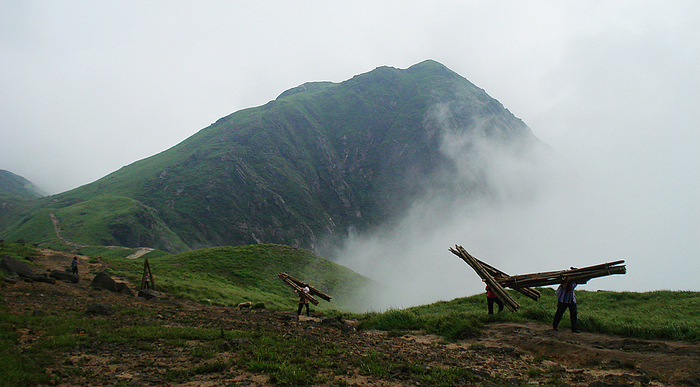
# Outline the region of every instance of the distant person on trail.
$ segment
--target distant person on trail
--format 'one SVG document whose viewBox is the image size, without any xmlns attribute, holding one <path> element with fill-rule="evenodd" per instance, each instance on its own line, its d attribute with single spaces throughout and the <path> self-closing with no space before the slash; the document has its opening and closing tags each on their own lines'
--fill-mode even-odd
<svg viewBox="0 0 700 387">
<path fill-rule="evenodd" d="M 310 314 L 309 309 L 309 301 L 307 297 L 304 295 L 309 294 L 310 290 L 308 286 L 305 286 L 299 294 L 300 296 L 297 314 L 300 315 L 304 306 L 306 307 L 306 312 L 307 318 Z"/>
<path fill-rule="evenodd" d="M 78 258 L 76 257 L 75 256 L 71 263 L 71 266 L 72 274 L 77 275 L 78 275 Z"/>
<path fill-rule="evenodd" d="M 573 333 L 579 333 L 577 322 L 577 308 L 574 290 L 578 284 L 585 284 L 588 280 L 576 280 L 566 277 L 563 283 L 559 285 L 556 291 L 558 304 L 553 321 L 553 329 L 556 331 L 566 309 L 569 309 L 571 325 L 571 329 Z"/>
<path fill-rule="evenodd" d="M 490 288 L 487 284 L 485 290 L 487 291 L 486 298 L 487 296 L 488 315 L 494 315 L 493 308 L 495 302 L 499 307 L 498 313 L 502 312 L 504 308 L 504 304 Z M 494 279 L 498 280 L 502 277 L 500 274 L 495 274 Z"/>
</svg>

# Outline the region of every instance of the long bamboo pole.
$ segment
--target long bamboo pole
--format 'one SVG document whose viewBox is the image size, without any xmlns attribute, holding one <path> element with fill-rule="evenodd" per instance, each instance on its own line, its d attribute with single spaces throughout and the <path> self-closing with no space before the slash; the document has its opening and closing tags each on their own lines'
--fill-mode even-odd
<svg viewBox="0 0 700 387">
<path fill-rule="evenodd" d="M 295 291 L 301 295 L 302 295 L 308 299 L 312 304 L 317 305 L 321 302 L 320 301 L 314 298 L 311 294 L 307 293 L 304 293 L 304 290 L 292 281 L 289 280 L 284 278 L 280 277 L 286 284 L 292 287 Z"/>
<path fill-rule="evenodd" d="M 502 285 L 505 280 L 506 280 L 511 276 L 504 272 L 478 259 L 476 259 L 482 266 L 486 270 L 494 277 L 498 276 L 502 277 L 496 280 Z M 537 302 L 541 295 L 540 291 L 526 287 L 518 288 L 513 288 L 513 289 Z"/>
<path fill-rule="evenodd" d="M 489 287 L 505 305 L 511 311 L 517 311 L 520 305 L 516 302 L 482 265 L 461 246 L 457 245 L 456 244 L 455 249 L 449 248 L 450 251 L 462 259 L 481 277 L 483 281 L 487 283 Z"/>
<path fill-rule="evenodd" d="M 544 286 L 563 283 L 566 278 L 577 280 L 585 280 L 617 274 L 626 274 L 626 267 L 623 265 L 618 265 L 625 262 L 623 260 L 576 269 L 574 268 L 567 270 L 527 274 L 511 276 L 500 282 L 503 286 L 510 287 L 515 289 L 520 288 L 536 286 Z"/>
<path fill-rule="evenodd" d="M 519 306 L 505 290 L 504 287 L 509 287 L 536 301 L 540 298 L 540 292 L 530 287 L 537 286 L 544 286 L 563 283 L 566 278 L 581 281 L 586 281 L 590 279 L 617 274 L 626 274 L 626 268 L 622 260 L 580 268 L 572 268 L 568 270 L 545 272 L 510 276 L 496 268 L 471 256 L 462 246 L 456 245 L 454 249 L 450 247 L 449 251 L 461 258 L 483 279 L 510 310 L 516 310 Z M 498 280 L 493 277 L 500 276 Z"/>
</svg>

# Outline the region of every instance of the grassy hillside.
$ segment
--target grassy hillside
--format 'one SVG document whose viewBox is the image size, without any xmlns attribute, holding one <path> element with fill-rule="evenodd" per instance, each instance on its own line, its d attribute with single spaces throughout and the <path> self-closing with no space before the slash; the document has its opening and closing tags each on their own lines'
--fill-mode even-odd
<svg viewBox="0 0 700 387">
<path fill-rule="evenodd" d="M 54 230 L 51 219 L 51 210 L 46 208 L 37 208 L 36 210 L 23 216 L 20 220 L 16 222 L 14 226 L 7 231 L 0 234 L 3 240 L 14 241 L 22 239 L 37 244 L 41 244 L 49 242 L 56 242 L 60 241 Z"/>
<path fill-rule="evenodd" d="M 31 213 L 39 204 L 37 200 L 45 194 L 30 182 L 22 177 L 5 170 L 0 170 L 0 238 L 2 238 L 2 231 L 8 227 L 12 226 L 16 221 L 27 214 Z"/>
<path fill-rule="evenodd" d="M 68 245 L 78 242 L 83 245 L 102 246 L 115 245 L 128 247 L 149 246 L 164 250 L 185 250 L 186 246 L 182 242 L 161 220 L 154 209 L 128 197 L 104 195 L 85 200 L 76 198 L 66 199 L 42 199 L 38 201 L 44 204 L 40 207 L 38 202 L 32 206 L 39 208 L 33 211 L 29 211 L 12 226 L 0 234 L 1 238 L 11 241 L 22 239 L 47 247 L 58 249 L 73 249 Z M 58 235 L 55 229 L 58 225 Z"/>
<path fill-rule="evenodd" d="M 15 195 L 24 198 L 37 198 L 45 195 L 42 190 L 35 186 L 34 184 L 22 177 L 5 170 L 0 170 L 0 195 L 6 194 Z"/>
<path fill-rule="evenodd" d="M 263 303 L 266 308 L 293 310 L 299 300 L 292 289 L 277 277 L 277 273 L 284 272 L 317 288 L 333 297 L 331 302 L 323 301 L 313 309 L 326 310 L 360 311 L 364 305 L 362 291 L 372 286 L 372 281 L 344 267 L 331 262 L 306 250 L 280 245 L 250 245 L 245 246 L 202 249 L 171 255 L 158 250 L 143 256 L 148 258 L 157 288 L 177 296 L 209 304 L 228 306 L 234 306 L 241 302 Z M 123 259 L 134 250 L 127 249 L 83 248 L 83 253 L 99 257 L 109 263 L 113 274 L 129 279 L 133 284 L 140 284 L 144 259 Z"/>
</svg>

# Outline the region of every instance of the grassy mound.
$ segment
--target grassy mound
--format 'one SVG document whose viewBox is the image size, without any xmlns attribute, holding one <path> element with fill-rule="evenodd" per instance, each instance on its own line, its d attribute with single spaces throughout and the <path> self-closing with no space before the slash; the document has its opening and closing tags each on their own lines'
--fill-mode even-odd
<svg viewBox="0 0 700 387">
<path fill-rule="evenodd" d="M 329 302 L 322 301 L 315 309 L 328 310 L 359 311 L 363 304 L 363 291 L 372 286 L 372 281 L 346 268 L 318 256 L 307 250 L 280 245 L 267 244 L 231 247 L 221 247 L 195 250 L 172 255 L 159 251 L 154 251 L 137 260 L 123 259 L 134 250 L 124 249 L 85 248 L 83 252 L 108 261 L 114 273 L 129 280 L 135 284 L 140 284 L 143 268 L 143 258 L 148 258 L 157 288 L 173 295 L 213 305 L 234 306 L 242 302 L 263 303 L 267 308 L 293 310 L 299 300 L 291 288 L 277 277 L 277 273 L 284 272 L 315 287 L 334 298 Z"/>
</svg>

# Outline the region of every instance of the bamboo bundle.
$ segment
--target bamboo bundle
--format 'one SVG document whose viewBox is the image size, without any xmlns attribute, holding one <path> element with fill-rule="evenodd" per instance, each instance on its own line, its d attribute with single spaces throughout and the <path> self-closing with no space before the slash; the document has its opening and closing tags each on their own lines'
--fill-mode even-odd
<svg viewBox="0 0 700 387">
<path fill-rule="evenodd" d="M 330 302 L 332 297 L 324 293 L 310 285 L 303 282 L 285 273 L 278 273 L 278 277 L 298 292 L 302 292 L 302 288 L 305 286 L 309 288 L 309 293 L 304 295 L 315 305 L 319 305 L 319 301 L 314 298 L 314 295 L 319 297 L 325 300 Z"/>
<path fill-rule="evenodd" d="M 456 245 L 454 249 L 450 248 L 449 250 L 454 254 L 463 259 L 468 265 L 472 267 L 475 271 L 489 287 L 505 305 L 510 311 L 517 311 L 520 305 L 508 294 L 500 283 L 495 280 L 488 270 L 483 267 L 478 260 L 469 254 L 462 246 Z"/>
<path fill-rule="evenodd" d="M 304 293 L 302 288 L 293 281 L 287 278 L 282 277 L 278 274 L 279 277 L 286 283 L 293 288 L 296 292 L 305 297 L 312 303 L 317 306 L 320 302 L 316 299 L 310 293 Z"/>
<path fill-rule="evenodd" d="M 504 280 L 505 282 L 510 276 L 504 272 L 480 260 L 475 258 L 478 263 L 487 271 L 494 277 L 498 276 L 502 277 L 497 280 L 503 287 Z M 540 291 L 527 287 L 518 287 L 513 289 L 537 302 L 541 295 Z"/>
<path fill-rule="evenodd" d="M 278 276 L 284 280 L 287 279 L 293 282 L 300 287 L 304 287 L 305 286 L 309 287 L 310 292 L 309 293 L 330 302 L 332 297 L 324 293 L 316 288 L 297 279 L 285 273 L 278 273 Z"/>
<path fill-rule="evenodd" d="M 574 268 L 567 270 L 518 275 L 512 276 L 500 281 L 501 285 L 515 289 L 520 288 L 536 286 L 544 286 L 563 283 L 566 278 L 581 281 L 586 281 L 590 279 L 617 274 L 626 274 L 626 269 L 625 265 L 619 265 L 625 261 L 623 260 L 576 269 Z"/>
<path fill-rule="evenodd" d="M 462 246 L 456 245 L 454 249 L 448 249 L 453 253 L 461 258 L 474 269 L 477 274 L 485 281 L 510 310 L 517 309 L 518 305 L 503 288 L 509 287 L 536 301 L 541 295 L 539 291 L 529 288 L 535 286 L 544 286 L 563 283 L 566 278 L 584 282 L 590 279 L 616 274 L 626 274 L 626 269 L 623 260 L 586 267 L 578 269 L 572 267 L 570 270 L 556 271 L 510 276 L 504 272 L 471 256 Z M 509 305 L 508 297 L 515 305 Z M 498 280 L 493 277 L 501 276 Z"/>
</svg>

